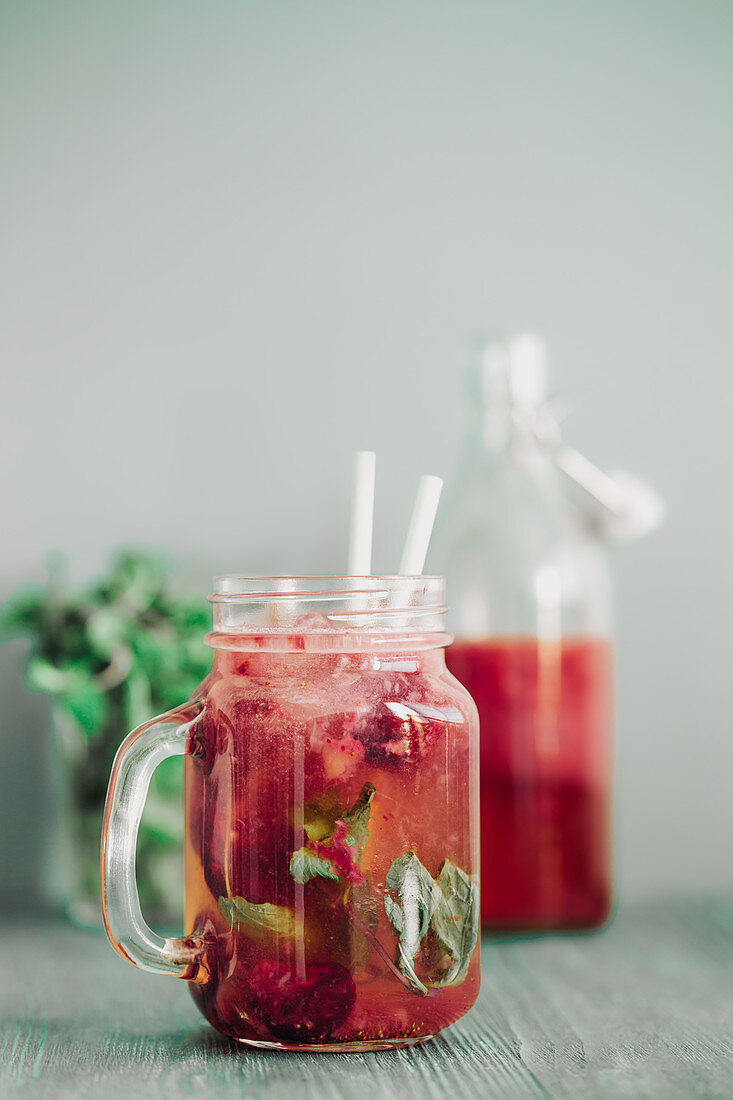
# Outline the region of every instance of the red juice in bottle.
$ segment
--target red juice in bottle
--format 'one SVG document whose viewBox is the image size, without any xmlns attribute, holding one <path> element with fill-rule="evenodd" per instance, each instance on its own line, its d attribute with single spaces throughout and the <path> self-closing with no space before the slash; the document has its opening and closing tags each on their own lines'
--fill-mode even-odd
<svg viewBox="0 0 733 1100">
<path fill-rule="evenodd" d="M 482 926 L 497 929 L 581 928 L 597 926 L 607 918 L 610 906 L 610 780 L 611 644 L 602 638 L 562 638 L 555 641 L 509 638 L 459 639 L 447 650 L 447 666 L 474 697 L 480 716 L 481 894 Z"/>
</svg>

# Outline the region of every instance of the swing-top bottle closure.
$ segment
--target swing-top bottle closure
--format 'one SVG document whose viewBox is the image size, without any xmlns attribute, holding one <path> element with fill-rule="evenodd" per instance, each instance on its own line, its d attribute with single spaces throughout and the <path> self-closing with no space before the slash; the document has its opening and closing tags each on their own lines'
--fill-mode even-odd
<svg viewBox="0 0 733 1100">
<path fill-rule="evenodd" d="M 524 331 L 515 335 L 505 342 L 486 342 L 481 353 L 481 393 L 484 413 L 483 438 L 486 444 L 493 447 L 505 443 L 507 405 L 511 411 L 512 426 L 525 438 L 529 437 L 549 455 L 558 469 L 581 493 L 581 506 L 586 524 L 601 540 L 626 541 L 648 534 L 664 521 L 666 508 L 659 494 L 645 482 L 623 470 L 603 471 L 578 451 L 564 442 L 560 426 L 568 411 L 565 403 L 548 396 L 548 366 L 546 346 L 541 337 Z"/>
</svg>

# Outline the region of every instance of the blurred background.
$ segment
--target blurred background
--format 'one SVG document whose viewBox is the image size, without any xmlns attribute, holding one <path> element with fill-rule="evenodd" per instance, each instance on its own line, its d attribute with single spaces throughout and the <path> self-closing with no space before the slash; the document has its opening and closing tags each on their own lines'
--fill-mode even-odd
<svg viewBox="0 0 733 1100">
<path fill-rule="evenodd" d="M 395 570 L 419 473 L 452 474 L 460 450 L 461 346 L 468 332 L 531 326 L 550 341 L 553 388 L 573 399 L 566 437 L 600 465 L 621 465 L 652 480 L 668 502 L 669 522 L 647 540 L 614 551 L 617 637 L 617 860 L 622 899 L 729 889 L 733 759 L 727 667 L 732 527 L 723 478 L 730 465 L 733 398 L 733 7 L 724 0 L 668 0 L 348 3 L 50 3 L 6 1 L 0 9 L 0 355 L 2 363 L 3 532 L 0 600 L 26 581 L 43 581 L 50 549 L 66 554 L 73 580 L 84 584 L 100 573 L 120 544 L 160 548 L 193 573 L 203 602 L 212 572 L 338 572 L 345 568 L 350 461 L 356 446 L 379 451 L 374 569 Z M 3 720 L 0 732 L 0 897 L 16 905 L 43 896 L 49 796 L 50 703 L 21 684 L 28 643 L 13 641 L 0 648 Z"/>
</svg>

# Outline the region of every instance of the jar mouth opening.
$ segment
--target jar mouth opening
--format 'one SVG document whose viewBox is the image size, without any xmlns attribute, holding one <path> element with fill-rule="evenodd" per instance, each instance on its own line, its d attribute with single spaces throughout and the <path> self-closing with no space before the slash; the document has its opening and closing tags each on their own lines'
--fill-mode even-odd
<svg viewBox="0 0 733 1100">
<path fill-rule="evenodd" d="M 402 590 L 411 591 L 422 589 L 426 592 L 436 589 L 444 590 L 444 576 L 428 574 L 391 574 L 339 575 L 333 574 L 307 575 L 284 574 L 280 575 L 223 574 L 213 577 L 214 593 L 209 599 L 213 600 L 221 596 L 265 597 L 338 594 Z"/>
<path fill-rule="evenodd" d="M 233 574 L 215 577 L 213 594 L 209 597 L 213 611 L 213 635 L 270 637 L 288 635 L 295 637 L 328 636 L 334 638 L 334 648 L 345 648 L 349 637 L 365 635 L 370 648 L 376 643 L 375 634 L 399 638 L 445 634 L 445 582 L 443 577 L 430 575 L 371 575 L 255 576 Z M 442 644 L 433 638 L 430 644 Z"/>
</svg>

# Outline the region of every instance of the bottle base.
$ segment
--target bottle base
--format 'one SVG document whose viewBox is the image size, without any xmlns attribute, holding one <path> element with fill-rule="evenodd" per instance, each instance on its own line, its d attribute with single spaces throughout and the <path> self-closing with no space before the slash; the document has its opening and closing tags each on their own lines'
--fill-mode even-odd
<svg viewBox="0 0 733 1100">
<path fill-rule="evenodd" d="M 614 916 L 615 908 L 611 900 L 606 898 L 593 906 L 579 910 L 564 912 L 542 912 L 540 905 L 531 916 L 527 913 L 510 916 L 506 914 L 483 914 L 481 924 L 482 934 L 491 936 L 594 932 L 600 931 L 610 924 Z"/>
<path fill-rule="evenodd" d="M 340 1053 L 352 1053 L 373 1052 L 383 1050 L 408 1048 L 431 1040 L 434 1035 L 425 1035 L 412 1038 L 381 1039 L 326 1043 L 293 1043 L 237 1038 L 233 1041 L 244 1045 L 262 1049 L 289 1052 Z"/>
</svg>

